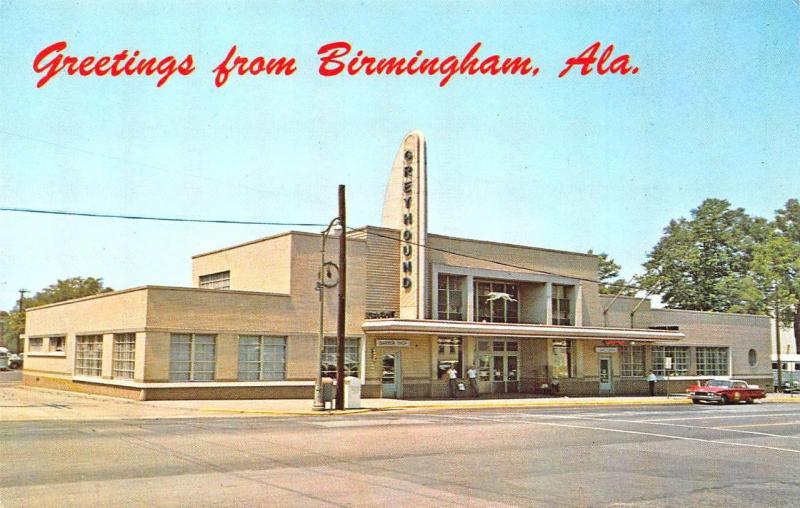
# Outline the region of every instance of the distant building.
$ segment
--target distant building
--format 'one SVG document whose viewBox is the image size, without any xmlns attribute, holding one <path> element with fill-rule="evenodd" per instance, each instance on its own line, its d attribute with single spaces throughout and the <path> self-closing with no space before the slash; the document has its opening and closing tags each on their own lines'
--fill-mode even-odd
<svg viewBox="0 0 800 508">
<path fill-rule="evenodd" d="M 780 327 L 780 363 L 783 371 L 782 376 L 782 381 L 800 381 L 800 355 L 797 350 L 793 327 Z M 777 383 L 778 356 L 778 348 L 775 331 L 775 320 L 771 319 L 771 353 L 773 376 L 774 383 Z"/>
<path fill-rule="evenodd" d="M 761 316 L 655 309 L 635 298 L 598 294 L 598 257 L 587 254 L 427 234 L 426 144 L 420 132 L 405 137 L 394 163 L 386 194 L 381 227 L 366 226 L 347 233 L 348 263 L 345 360 L 348 375 L 361 377 L 364 397 L 441 397 L 447 394 L 446 370 L 453 365 L 462 377 L 469 365 L 476 364 L 481 394 L 549 393 L 556 378 L 561 395 L 646 394 L 648 371 L 671 378 L 670 389 L 678 392 L 699 379 L 726 376 L 770 386 L 770 320 Z M 320 267 L 320 234 L 288 232 L 192 257 L 192 288 L 144 286 L 27 310 L 25 384 L 145 399 L 311 397 L 318 368 L 331 375 L 335 369 L 336 289 L 327 289 L 324 307 L 324 344 L 319 344 L 320 297 L 315 288 Z M 327 241 L 327 260 L 337 260 L 337 241 Z"/>
</svg>

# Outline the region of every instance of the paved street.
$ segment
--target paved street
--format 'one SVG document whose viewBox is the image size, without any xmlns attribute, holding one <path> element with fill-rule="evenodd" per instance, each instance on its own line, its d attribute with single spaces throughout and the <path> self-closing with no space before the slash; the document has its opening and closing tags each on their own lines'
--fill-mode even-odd
<svg viewBox="0 0 800 508">
<path fill-rule="evenodd" d="M 22 377 L 22 369 L 13 369 L 15 370 L 0 371 L 0 385 L 12 385 L 17 384 L 21 381 Z"/>
<path fill-rule="evenodd" d="M 3 422 L 0 433 L 3 458 L 0 473 L 0 505 L 5 506 L 286 506 L 387 505 L 456 506 L 473 505 L 582 506 L 630 505 L 639 506 L 796 506 L 800 492 L 800 404 L 772 403 L 734 406 L 688 405 L 558 409 L 530 408 L 369 413 L 340 416 Z"/>
</svg>

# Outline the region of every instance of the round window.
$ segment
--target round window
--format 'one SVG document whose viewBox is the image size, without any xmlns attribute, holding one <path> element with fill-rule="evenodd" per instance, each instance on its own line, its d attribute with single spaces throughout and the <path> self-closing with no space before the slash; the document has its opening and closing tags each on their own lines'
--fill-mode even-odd
<svg viewBox="0 0 800 508">
<path fill-rule="evenodd" d="M 752 366 L 756 366 L 758 361 L 758 358 L 757 353 L 755 349 L 750 349 L 748 354 L 749 364 Z"/>
</svg>

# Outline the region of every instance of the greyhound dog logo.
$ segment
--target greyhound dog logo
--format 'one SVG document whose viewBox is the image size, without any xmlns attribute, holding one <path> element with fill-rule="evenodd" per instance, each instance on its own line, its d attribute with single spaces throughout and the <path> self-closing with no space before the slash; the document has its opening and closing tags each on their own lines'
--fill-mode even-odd
<svg viewBox="0 0 800 508">
<path fill-rule="evenodd" d="M 509 302 L 516 302 L 517 300 L 513 298 L 510 294 L 503 292 L 489 292 L 487 296 L 488 296 L 487 301 L 492 301 L 503 300 Z"/>
</svg>

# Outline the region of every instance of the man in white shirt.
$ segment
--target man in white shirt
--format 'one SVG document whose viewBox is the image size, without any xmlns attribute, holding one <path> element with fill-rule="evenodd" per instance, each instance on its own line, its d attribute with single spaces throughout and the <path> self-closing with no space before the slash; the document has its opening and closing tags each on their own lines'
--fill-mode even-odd
<svg viewBox="0 0 800 508">
<path fill-rule="evenodd" d="M 457 390 L 457 379 L 458 373 L 453 363 L 447 371 L 448 379 L 448 384 L 449 394 L 451 398 L 455 398 Z"/>
<path fill-rule="evenodd" d="M 656 376 L 653 371 L 650 371 L 648 377 L 647 375 L 647 379 L 649 386 L 649 388 L 650 396 L 654 396 L 655 392 Z"/>
<path fill-rule="evenodd" d="M 477 371 L 476 367 L 473 363 L 467 371 L 467 376 L 469 380 L 470 386 L 474 397 L 479 397 L 479 393 L 477 381 Z"/>
</svg>

